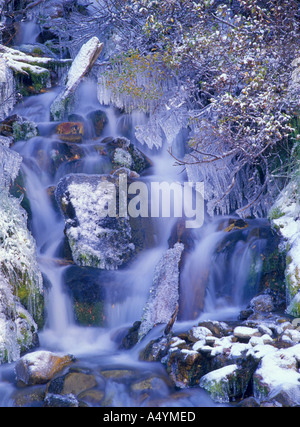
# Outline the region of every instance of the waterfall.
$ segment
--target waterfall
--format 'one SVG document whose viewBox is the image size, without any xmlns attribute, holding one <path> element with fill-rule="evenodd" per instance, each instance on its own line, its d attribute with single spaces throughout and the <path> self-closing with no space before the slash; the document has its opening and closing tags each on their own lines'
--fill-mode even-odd
<svg viewBox="0 0 300 427">
<path fill-rule="evenodd" d="M 178 201 L 175 193 L 182 190 L 186 179 L 186 174 L 174 166 L 174 160 L 169 153 L 170 145 L 166 144 L 160 149 L 150 150 L 138 142 L 134 135 L 133 127 L 145 124 L 147 119 L 144 114 L 134 113 L 130 117 L 110 107 L 99 107 L 92 81 L 86 81 L 77 93 L 78 107 L 69 118 L 83 122 L 86 133 L 80 142 L 61 141 L 57 133 L 58 124 L 50 122 L 49 107 L 57 94 L 56 90 L 27 99 L 15 109 L 17 114 L 37 123 L 39 134 L 29 140 L 17 142 L 13 148 L 17 159 L 22 158 L 21 170 L 31 211 L 29 226 L 36 240 L 39 268 L 43 275 L 46 295 L 46 322 L 44 328 L 39 334 L 41 348 L 67 352 L 84 359 L 90 367 L 94 358 L 101 359 L 101 364 L 115 367 L 126 366 L 143 369 L 138 359 L 141 343 L 127 353 L 119 350 L 120 341 L 130 326 L 142 319 L 155 279 L 154 275 L 164 271 L 162 264 L 167 259 L 166 254 L 178 241 L 185 246 L 180 266 L 179 311 L 175 330 L 207 316 L 214 319 L 233 318 L 257 291 L 260 279 L 261 265 L 260 255 L 266 241 L 254 232 L 260 223 L 246 222 L 243 227 L 235 227 L 233 218 L 207 219 L 201 228 L 192 230 L 185 228 L 183 218 L 169 217 L 145 218 L 135 224 L 134 232 L 142 234 L 144 241 L 132 260 L 112 271 L 75 265 L 68 252 L 66 227 L 71 219 L 64 218 L 54 197 L 54 190 L 66 175 L 96 179 L 109 174 L 112 168 L 118 169 L 109 156 L 109 144 L 120 137 L 128 144 L 127 137 L 146 155 L 150 166 L 136 178 L 150 190 L 152 183 L 176 183 L 175 191 L 169 202 Z M 107 387 L 115 396 L 113 402 L 127 404 L 133 403 L 125 385 L 109 381 Z M 107 118 L 100 136 L 95 133 L 91 122 L 94 111 L 103 110 Z M 201 404 L 206 401 L 200 389 L 193 395 L 182 396 L 181 404 Z M 185 138 L 175 128 L 173 138 L 169 137 L 174 152 L 180 153 Z M 160 328 L 154 329 L 146 336 L 143 345 L 159 336 Z M 93 296 L 92 304 L 87 304 L 85 298 L 90 291 Z M 88 325 L 93 316 L 99 320 L 96 325 Z M 162 396 L 168 396 L 168 388 L 162 388 Z M 84 302 L 78 307 L 78 293 Z M 156 372 L 157 367 L 153 366 L 151 372 Z M 74 291 L 75 282 L 79 289 Z M 79 323 L 87 318 L 86 323 Z M 118 400 L 115 393 L 120 393 Z"/>
</svg>

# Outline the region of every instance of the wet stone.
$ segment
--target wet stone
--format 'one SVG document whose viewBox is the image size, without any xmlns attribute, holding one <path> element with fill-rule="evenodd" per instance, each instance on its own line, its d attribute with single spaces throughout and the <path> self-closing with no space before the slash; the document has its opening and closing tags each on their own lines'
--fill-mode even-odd
<svg viewBox="0 0 300 427">
<path fill-rule="evenodd" d="M 61 140 L 68 142 L 79 143 L 81 142 L 84 135 L 84 131 L 83 124 L 80 122 L 64 122 L 57 126 L 56 130 L 57 134 Z"/>
<path fill-rule="evenodd" d="M 98 111 L 94 111 L 90 113 L 87 115 L 87 119 L 91 121 L 95 135 L 98 137 L 102 135 L 105 126 L 108 122 L 107 114 L 103 111 L 99 110 Z"/>
<path fill-rule="evenodd" d="M 97 382 L 94 376 L 88 374 L 77 372 L 73 372 L 61 377 L 59 377 L 51 381 L 47 389 L 47 393 L 66 395 L 72 394 L 72 395 L 76 396 L 85 391 L 93 388 L 97 386 Z"/>
<path fill-rule="evenodd" d="M 101 406 L 101 403 L 104 397 L 104 392 L 100 390 L 92 389 L 94 390 L 87 390 L 81 393 L 77 396 L 80 405 L 80 407 L 82 403 L 86 404 L 89 407 L 97 407 Z"/>
</svg>

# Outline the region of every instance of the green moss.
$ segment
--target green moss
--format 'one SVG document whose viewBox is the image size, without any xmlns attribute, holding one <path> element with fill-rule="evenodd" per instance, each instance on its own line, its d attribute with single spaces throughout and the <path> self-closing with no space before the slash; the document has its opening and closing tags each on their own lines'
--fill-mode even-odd
<svg viewBox="0 0 300 427">
<path fill-rule="evenodd" d="M 274 220 L 279 219 L 285 216 L 285 213 L 281 211 L 279 207 L 276 207 L 272 209 L 271 210 L 269 214 L 269 220 Z"/>
<path fill-rule="evenodd" d="M 44 318 L 44 296 L 36 289 L 31 280 L 27 271 L 23 275 L 21 272 L 15 271 L 15 281 L 10 284 L 13 286 L 15 296 L 18 298 L 22 306 L 26 308 L 32 315 L 34 320 L 38 326 L 39 330 L 43 328 L 45 319 Z"/>
<path fill-rule="evenodd" d="M 18 122 L 20 121 L 15 121 L 12 126 L 13 132 L 13 136 L 15 141 L 26 140 L 28 140 L 38 135 L 38 132 L 37 127 L 34 122 L 26 121 Z"/>
<path fill-rule="evenodd" d="M 40 93 L 44 89 L 48 87 L 50 76 L 50 71 L 45 69 L 45 71 L 38 73 L 33 72 L 32 68 L 28 67 L 23 67 L 23 70 L 29 75 L 25 76 L 21 73 L 17 73 L 18 81 L 18 89 L 22 94 L 24 96 L 32 95 L 32 93 Z M 36 64 L 39 65 L 41 64 Z"/>
</svg>

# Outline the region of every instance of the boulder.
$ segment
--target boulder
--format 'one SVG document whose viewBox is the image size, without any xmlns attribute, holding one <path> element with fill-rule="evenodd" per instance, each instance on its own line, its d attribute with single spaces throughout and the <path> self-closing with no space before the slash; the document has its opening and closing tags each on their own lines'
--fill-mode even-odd
<svg viewBox="0 0 300 427">
<path fill-rule="evenodd" d="M 74 357 L 70 355 L 63 355 L 63 356 L 46 351 L 38 351 L 36 352 L 30 353 L 22 357 L 17 363 L 15 367 L 16 379 L 18 384 L 28 386 L 39 384 L 45 384 L 64 368 L 74 362 Z"/>
<path fill-rule="evenodd" d="M 141 351 L 139 355 L 139 359 L 143 361 L 161 361 L 163 357 L 165 357 L 167 354 L 169 350 L 170 346 L 170 341 L 165 337 L 162 338 L 150 341 L 148 345 Z"/>
<path fill-rule="evenodd" d="M 273 311 L 274 309 L 273 299 L 272 299 L 271 295 L 263 294 L 253 298 L 250 302 L 250 307 L 254 312 L 259 313 L 268 313 Z"/>
<path fill-rule="evenodd" d="M 269 218 L 273 227 L 279 232 L 283 240 L 283 245 L 281 245 L 281 249 L 286 255 L 286 264 L 287 266 L 285 272 L 287 313 L 296 317 L 300 316 L 300 237 L 299 207 L 298 198 L 298 194 L 299 190 L 297 181 L 291 181 L 288 186 L 284 189 L 272 208 L 269 213 Z"/>
<path fill-rule="evenodd" d="M 93 130 L 96 137 L 98 137 L 102 135 L 104 127 L 108 123 L 108 119 L 106 114 L 105 112 L 101 110 L 97 110 L 92 112 L 87 115 L 87 119 L 91 121 Z"/>
<path fill-rule="evenodd" d="M 103 283 L 106 283 L 106 277 L 102 277 L 103 275 L 99 274 L 99 270 L 95 268 L 85 267 L 80 267 L 76 265 L 72 265 L 65 271 L 64 278 L 64 282 L 73 302 L 74 314 L 76 322 L 82 326 L 103 326 L 105 317 L 104 310 L 104 303 L 105 291 Z"/>
<path fill-rule="evenodd" d="M 199 384 L 200 378 L 209 372 L 210 368 L 210 364 L 208 359 L 197 351 L 186 349 L 180 349 L 176 348 L 168 352 L 167 357 L 163 361 L 166 366 L 167 371 L 172 381 L 176 387 L 183 389 L 187 387 L 192 387 Z"/>
<path fill-rule="evenodd" d="M 0 123 L 0 133 L 4 136 L 8 137 L 12 136 L 15 142 L 21 140 L 28 140 L 38 135 L 38 130 L 36 124 L 26 119 L 15 114 L 8 117 Z"/>
<path fill-rule="evenodd" d="M 253 381 L 254 397 L 259 400 L 263 401 L 276 399 L 277 401 L 282 400 L 289 403 L 288 406 L 300 406 L 300 389 L 299 384 L 300 380 L 300 376 L 298 369 L 300 358 L 300 346 L 299 344 L 286 349 L 279 349 L 264 356 L 261 361 L 259 366 L 254 375 Z"/>
<path fill-rule="evenodd" d="M 54 394 L 67 395 L 71 394 L 77 397 L 81 393 L 85 391 L 93 388 L 97 386 L 97 382 L 94 376 L 92 375 L 81 372 L 70 372 L 62 377 L 55 378 L 51 381 L 47 387 L 47 394 Z"/>
<path fill-rule="evenodd" d="M 258 329 L 256 329 L 244 326 L 239 326 L 234 329 L 234 336 L 243 341 L 249 341 L 251 338 L 256 336 L 257 337 L 261 336 L 261 334 Z"/>
<path fill-rule="evenodd" d="M 56 130 L 57 134 L 62 141 L 68 142 L 79 143 L 81 142 L 84 135 L 84 131 L 83 124 L 79 122 L 64 122 L 57 126 Z"/>
<path fill-rule="evenodd" d="M 78 265 L 110 270 L 118 269 L 122 265 L 129 261 L 133 256 L 135 247 L 132 241 L 131 230 L 128 218 L 122 218 L 117 215 L 115 210 L 119 205 L 118 190 L 119 180 L 111 176 L 101 175 L 94 175 L 72 174 L 63 178 L 57 185 L 56 194 L 57 201 L 65 218 L 66 226 L 65 232 L 69 242 L 74 262 Z"/>
<path fill-rule="evenodd" d="M 2 274 L 0 270 L 0 364 L 5 363 L 10 363 L 19 359 L 22 353 L 31 349 L 38 345 L 37 325 L 28 311 L 23 307 L 21 305 L 13 294 L 12 289 L 8 281 Z"/>
<path fill-rule="evenodd" d="M 75 396 L 71 394 L 62 396 L 63 395 L 48 394 L 45 399 L 43 407 L 60 407 L 58 408 L 65 407 L 79 407 L 79 403 Z"/>
<path fill-rule="evenodd" d="M 240 380 L 239 367 L 235 364 L 233 364 L 213 371 L 203 376 L 200 381 L 200 387 L 204 388 L 210 395 L 215 402 L 222 403 L 228 403 L 233 400 L 237 398 L 242 397 L 245 391 L 245 384 L 242 384 Z"/>
</svg>

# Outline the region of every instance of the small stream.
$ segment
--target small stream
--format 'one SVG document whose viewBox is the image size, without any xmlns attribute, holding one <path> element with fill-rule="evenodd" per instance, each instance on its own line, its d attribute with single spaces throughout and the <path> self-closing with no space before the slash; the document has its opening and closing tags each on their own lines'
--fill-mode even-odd
<svg viewBox="0 0 300 427">
<path fill-rule="evenodd" d="M 28 98 L 16 107 L 15 113 L 37 123 L 41 135 L 29 140 L 16 143 L 13 148 L 23 157 L 22 172 L 25 179 L 26 194 L 30 202 L 31 209 L 30 228 L 37 243 L 39 267 L 47 281 L 46 294 L 46 323 L 39 335 L 41 349 L 73 354 L 77 360 L 73 368 L 94 374 L 99 384 L 99 395 L 104 394 L 101 405 L 114 407 L 139 406 L 211 406 L 215 405 L 205 392 L 198 387 L 179 391 L 174 388 L 161 364 L 139 362 L 139 352 L 150 340 L 160 336 L 162 328 L 156 327 L 145 340 L 129 351 L 119 351 L 120 341 L 129 327 L 142 316 L 152 282 L 155 266 L 169 246 L 169 239 L 176 224 L 176 219 L 163 219 L 155 222 L 155 235 L 151 246 L 141 251 L 129 265 L 116 271 L 94 271 L 105 288 L 103 305 L 104 321 L 102 326 L 80 326 L 75 316 L 71 293 L 66 284 L 66 278 L 74 268 L 62 255 L 62 248 L 65 241 L 63 217 L 49 196 L 49 189 L 55 187 L 61 178 L 70 173 L 93 174 L 107 174 L 111 166 L 106 156 L 101 156 L 96 148 L 107 137 L 128 136 L 127 130 L 133 124 L 145 118 L 140 115 L 130 117 L 121 115 L 111 108 L 104 109 L 109 120 L 101 137 L 94 136 L 88 114 L 99 109 L 94 83 L 87 83 L 81 88 L 79 108 L 73 113 L 83 117 L 88 131 L 82 143 L 73 145 L 73 151 L 81 154 L 61 163 L 53 170 L 51 160 L 62 144 L 55 132 L 56 123 L 50 122 L 49 106 L 56 95 L 56 90 Z M 228 218 L 217 218 L 206 222 L 202 228 L 191 232 L 189 239 L 191 243 L 184 260 L 180 282 L 180 310 L 178 319 L 174 327 L 175 331 L 195 325 L 199 319 L 236 320 L 239 312 L 258 291 L 262 268 L 261 254 L 268 242 L 264 234 L 256 231 L 269 227 L 265 221 L 249 221 L 246 228 L 238 228 L 230 234 L 224 231 Z M 14 385 L 13 364 L 0 367 L 0 406 L 17 406 L 24 402 L 24 406 L 38 406 L 40 402 Z M 152 159 L 153 167 L 147 170 L 144 177 L 146 181 L 184 180 L 184 176 L 173 164 L 173 160 L 166 152 L 146 154 Z M 145 391 L 133 386 L 139 382 L 150 378 L 153 386 Z M 115 376 L 108 376 L 106 370 L 119 371 Z M 90 406 L 100 406 L 96 398 Z M 145 147 L 137 147 L 143 151 Z"/>
</svg>

